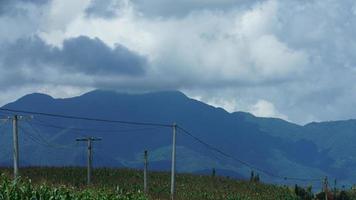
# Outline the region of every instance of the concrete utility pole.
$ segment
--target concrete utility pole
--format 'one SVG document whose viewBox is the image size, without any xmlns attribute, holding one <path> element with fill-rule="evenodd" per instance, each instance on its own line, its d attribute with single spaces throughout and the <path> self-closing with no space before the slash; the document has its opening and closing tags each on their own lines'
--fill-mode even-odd
<svg viewBox="0 0 356 200">
<path fill-rule="evenodd" d="M 214 167 L 212 170 L 212 177 L 214 178 L 216 175 L 216 169 Z"/>
<path fill-rule="evenodd" d="M 147 178 L 148 174 L 148 153 L 146 149 L 144 152 L 144 191 L 147 195 L 148 191 L 148 182 Z"/>
<path fill-rule="evenodd" d="M 25 119 L 26 120 L 31 119 L 34 117 L 32 116 L 25 116 L 27 117 L 15 115 L 12 117 L 13 133 L 13 150 L 14 174 L 14 179 L 18 178 L 19 174 L 19 150 L 18 133 L 18 121 L 21 120 Z M 11 117 L 8 117 L 8 119 L 11 119 Z"/>
<path fill-rule="evenodd" d="M 176 132 L 177 126 L 175 122 L 172 127 L 173 127 L 173 133 L 172 150 L 172 156 L 171 173 L 171 187 L 170 191 L 171 195 L 171 200 L 174 200 L 175 196 L 175 174 L 176 156 Z"/>
<path fill-rule="evenodd" d="M 324 185 L 323 183 L 324 186 L 325 200 L 328 200 L 328 180 L 327 175 L 324 179 Z"/>
<path fill-rule="evenodd" d="M 101 138 L 88 137 L 86 138 L 79 138 L 75 140 L 78 141 L 86 141 L 87 143 L 87 185 L 90 185 L 91 183 L 92 164 L 92 157 L 93 159 L 92 150 L 92 142 L 95 141 L 101 141 Z"/>
<path fill-rule="evenodd" d="M 15 114 L 12 120 L 13 124 L 13 155 L 14 167 L 14 177 L 15 179 L 18 178 L 19 174 L 19 153 L 18 136 L 18 118 L 20 118 L 16 115 Z"/>
<path fill-rule="evenodd" d="M 334 189 L 333 193 L 334 199 L 336 199 L 337 191 L 337 179 L 334 179 Z"/>
</svg>

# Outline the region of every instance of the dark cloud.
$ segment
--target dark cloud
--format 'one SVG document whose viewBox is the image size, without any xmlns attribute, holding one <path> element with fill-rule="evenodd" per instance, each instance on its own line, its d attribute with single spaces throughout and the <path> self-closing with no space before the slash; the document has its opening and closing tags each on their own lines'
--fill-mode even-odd
<svg viewBox="0 0 356 200">
<path fill-rule="evenodd" d="M 87 37 L 82 36 L 80 37 L 71 39 L 64 41 L 63 45 L 62 56 L 61 60 L 64 65 L 73 66 L 87 73 L 114 73 L 121 74 L 138 75 L 143 74 L 144 70 L 145 60 L 144 58 L 132 52 L 125 47 L 117 44 L 114 50 L 105 45 L 101 40 L 97 39 L 91 39 Z"/>
<path fill-rule="evenodd" d="M 82 36 L 65 40 L 62 48 L 54 47 L 45 43 L 38 37 L 17 40 L 14 44 L 3 45 L 0 59 L 7 68 L 14 68 L 29 67 L 39 69 L 45 67 L 57 67 L 61 70 L 69 72 L 83 73 L 89 75 L 93 74 L 98 75 L 123 75 L 136 76 L 144 74 L 144 66 L 146 62 L 145 58 L 140 56 L 120 45 L 117 45 L 113 50 L 97 38 L 93 39 Z"/>
<path fill-rule="evenodd" d="M 29 3 L 38 5 L 42 5 L 47 3 L 51 1 L 49 0 L 1 0 L 0 3 L 0 5 L 14 5 L 18 3 Z"/>
<path fill-rule="evenodd" d="M 44 5 L 45 4 L 49 2 L 51 0 L 0 0 L 0 16 L 6 14 L 14 15 L 15 14 L 23 14 L 23 12 L 26 11 L 22 8 L 18 6 L 20 5 L 25 4 L 32 4 L 36 6 Z"/>
<path fill-rule="evenodd" d="M 3 0 L 1 1 L 0 2 L 0 16 L 3 15 L 8 12 L 13 12 L 14 10 L 14 5 L 15 5 L 13 1 L 9 0 Z"/>
<path fill-rule="evenodd" d="M 40 4 L 45 4 L 49 2 L 51 0 L 19 0 L 17 1 L 28 3 L 39 4 L 42 5 Z"/>
<path fill-rule="evenodd" d="M 2 60 L 4 65 L 13 68 L 15 68 L 19 66 L 28 64 L 29 66 L 36 67 L 36 66 L 44 63 L 46 64 L 54 58 L 54 52 L 57 48 L 52 48 L 51 46 L 47 45 L 38 37 L 33 38 L 19 39 L 15 43 L 11 44 L 12 43 L 3 45 L 2 50 Z"/>
</svg>

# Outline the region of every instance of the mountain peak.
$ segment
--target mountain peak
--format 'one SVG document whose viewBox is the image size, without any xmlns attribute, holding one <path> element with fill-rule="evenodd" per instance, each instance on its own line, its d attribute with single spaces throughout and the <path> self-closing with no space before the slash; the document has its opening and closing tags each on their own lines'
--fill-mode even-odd
<svg viewBox="0 0 356 200">
<path fill-rule="evenodd" d="M 166 91 L 157 91 L 144 94 L 144 95 L 161 96 L 165 97 L 180 98 L 187 98 L 187 96 L 182 92 L 175 90 L 168 90 Z"/>
<path fill-rule="evenodd" d="M 18 101 L 36 101 L 38 104 L 38 101 L 51 101 L 55 99 L 51 96 L 43 93 L 32 93 L 27 95 L 26 95 L 17 100 Z"/>
<path fill-rule="evenodd" d="M 46 105 L 55 101 L 55 99 L 51 96 L 46 94 L 40 93 L 32 93 L 26 95 L 11 103 L 5 105 L 4 108 L 11 108 L 22 109 L 31 107 L 34 105 Z"/>
<path fill-rule="evenodd" d="M 177 90 L 158 91 L 154 91 L 150 92 L 150 91 L 138 93 L 129 92 L 127 91 L 123 91 L 107 90 L 97 89 L 84 94 L 81 96 L 102 96 L 100 97 L 106 96 L 104 97 L 113 96 L 123 95 L 138 96 L 142 95 L 145 96 L 161 96 L 168 97 L 166 96 L 177 97 L 183 97 L 187 98 L 187 96 L 183 93 Z"/>
</svg>

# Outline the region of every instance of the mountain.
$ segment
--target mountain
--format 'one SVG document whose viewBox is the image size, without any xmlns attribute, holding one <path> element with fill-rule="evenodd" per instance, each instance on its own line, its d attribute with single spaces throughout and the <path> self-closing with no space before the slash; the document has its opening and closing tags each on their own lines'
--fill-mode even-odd
<svg viewBox="0 0 356 200">
<path fill-rule="evenodd" d="M 187 97 L 183 93 L 175 91 L 169 91 L 140 94 L 130 94 L 99 90 L 96 90 L 77 97 L 61 99 L 56 99 L 44 94 L 30 94 L 4 106 L 2 108 L 78 116 L 101 119 L 170 124 L 176 123 L 207 143 L 239 159 L 279 176 L 317 178 L 326 176 L 338 178 L 340 184 L 349 184 L 356 179 L 355 173 L 356 159 L 353 155 L 356 151 L 352 144 L 352 140 L 356 137 L 352 133 L 356 131 L 356 122 L 352 120 L 348 121 L 316 123 L 300 126 L 280 119 L 255 117 L 251 114 L 242 112 L 229 113 L 224 110 Z M 127 167 L 142 168 L 142 153 L 146 148 L 149 152 L 150 170 L 170 170 L 172 127 L 158 127 L 61 118 L 36 115 L 31 119 L 23 119 L 19 121 L 20 153 L 20 160 L 22 165 L 85 165 L 86 153 L 85 144 L 74 141 L 77 137 L 91 136 L 103 138 L 94 144 L 94 166 L 117 167 Z M 235 160 L 224 156 L 206 147 L 178 129 L 177 142 L 177 168 L 179 172 L 206 173 L 215 168 L 218 174 L 231 176 L 248 178 L 252 169 Z M 0 142 L 0 165 L 11 165 L 12 142 L 11 127 L 8 123 L 1 132 L 2 138 Z M 259 171 L 263 181 L 287 184 L 295 182 L 269 176 Z M 4 116 L 14 114 L 1 112 Z"/>
</svg>

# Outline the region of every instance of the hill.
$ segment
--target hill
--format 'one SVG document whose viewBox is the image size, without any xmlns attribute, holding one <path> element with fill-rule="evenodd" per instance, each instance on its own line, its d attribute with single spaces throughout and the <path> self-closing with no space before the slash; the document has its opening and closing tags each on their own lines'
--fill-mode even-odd
<svg viewBox="0 0 356 200">
<path fill-rule="evenodd" d="M 141 94 L 130 94 L 108 91 L 96 90 L 77 97 L 61 99 L 56 99 L 44 94 L 30 94 L 4 106 L 4 108 L 106 119 L 171 124 L 175 122 L 206 142 L 227 153 L 252 165 L 270 172 L 281 177 L 287 176 L 300 177 L 337 177 L 340 184 L 346 184 L 356 180 L 355 173 L 356 161 L 351 154 L 355 151 L 351 143 L 345 143 L 345 137 L 348 133 L 348 140 L 353 138 L 352 132 L 355 128 L 348 123 L 334 122 L 317 123 L 301 126 L 278 119 L 256 117 L 248 113 L 239 112 L 229 113 L 224 110 L 187 97 L 183 93 L 175 91 L 158 92 Z M 95 143 L 94 150 L 94 164 L 98 167 L 127 167 L 142 168 L 142 154 L 145 149 L 149 150 L 151 168 L 158 170 L 169 170 L 172 132 L 171 128 L 132 125 L 115 123 L 109 123 L 39 116 L 34 116 L 33 120 L 24 120 L 20 122 L 20 159 L 22 165 L 60 166 L 77 165 L 81 166 L 85 164 L 85 144 L 75 142 L 76 137 L 89 136 L 101 137 L 103 141 Z M 179 172 L 204 173 L 214 168 L 223 175 L 248 178 L 251 168 L 208 149 L 182 132 L 178 131 L 177 146 L 177 167 Z M 10 125 L 5 125 L 3 138 L 0 143 L 3 148 L 0 153 L 1 165 L 11 165 L 11 150 L 12 138 Z M 288 184 L 296 182 L 269 176 L 260 172 L 263 180 L 276 183 Z M 337 133 L 337 140 L 329 139 Z M 340 127 L 332 124 L 341 123 Z M 343 158 L 339 157 L 341 150 Z M 342 149 L 349 148 L 349 152 Z M 334 126 L 332 130 L 327 127 Z M 325 140 L 329 141 L 326 146 Z"/>
</svg>

